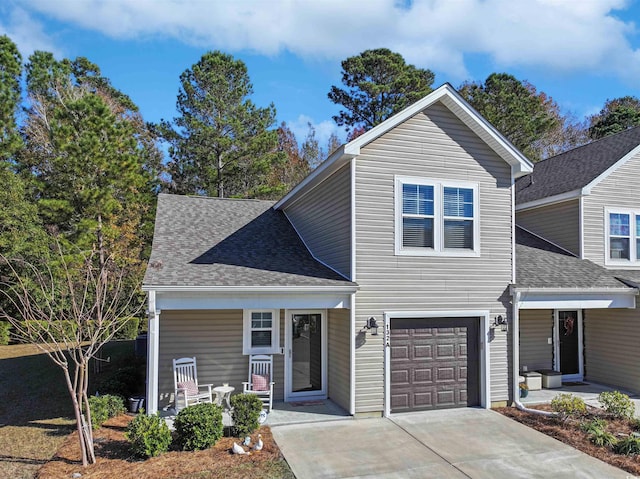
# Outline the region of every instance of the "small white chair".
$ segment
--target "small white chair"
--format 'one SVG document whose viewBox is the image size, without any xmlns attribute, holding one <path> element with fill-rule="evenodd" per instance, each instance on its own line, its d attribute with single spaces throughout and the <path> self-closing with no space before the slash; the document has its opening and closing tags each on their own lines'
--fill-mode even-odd
<svg viewBox="0 0 640 479">
<path fill-rule="evenodd" d="M 263 406 L 267 406 L 267 411 L 271 412 L 272 407 L 273 391 L 274 382 L 272 381 L 273 377 L 273 359 L 272 355 L 251 355 L 249 359 L 249 377 L 247 382 L 243 382 L 243 393 L 248 393 L 255 394 L 263 401 Z"/>
<path fill-rule="evenodd" d="M 186 357 L 173 360 L 174 381 L 175 393 L 175 408 L 177 413 L 183 408 L 195 404 L 206 402 L 213 403 L 212 388 L 213 384 L 198 384 L 196 358 Z M 179 399 L 181 395 L 184 400 L 183 402 L 184 406 L 180 406 Z"/>
</svg>

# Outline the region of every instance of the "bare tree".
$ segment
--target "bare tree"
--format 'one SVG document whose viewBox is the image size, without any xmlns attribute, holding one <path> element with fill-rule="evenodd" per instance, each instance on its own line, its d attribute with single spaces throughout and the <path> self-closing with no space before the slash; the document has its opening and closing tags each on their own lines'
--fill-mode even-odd
<svg viewBox="0 0 640 479">
<path fill-rule="evenodd" d="M 95 461 L 88 396 L 89 362 L 95 358 L 103 345 L 111 340 L 126 323 L 120 319 L 139 313 L 143 305 L 135 291 L 125 285 L 127 275 L 126 268 L 116 264 L 112 257 L 101 257 L 96 250 L 86 254 L 66 256 L 58 243 L 58 253 L 52 262 L 40 265 L 17 260 L 10 260 L 0 255 L 3 276 L 0 280 L 0 292 L 6 299 L 5 306 L 0 312 L 0 318 L 10 321 L 19 341 L 34 344 L 51 358 L 56 365 L 62 369 L 73 406 L 79 438 L 83 467 Z"/>
</svg>

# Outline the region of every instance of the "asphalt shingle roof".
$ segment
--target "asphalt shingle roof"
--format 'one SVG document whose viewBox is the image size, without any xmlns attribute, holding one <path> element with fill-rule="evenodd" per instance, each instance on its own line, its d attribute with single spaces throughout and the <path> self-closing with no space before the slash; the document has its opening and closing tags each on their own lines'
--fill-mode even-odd
<svg viewBox="0 0 640 479">
<path fill-rule="evenodd" d="M 318 262 L 312 257 L 291 225 L 282 212 L 273 210 L 273 201 L 223 199 L 159 194 L 152 251 L 144 281 L 145 286 L 356 286 L 337 273 Z"/>
<path fill-rule="evenodd" d="M 587 185 L 633 149 L 640 144 L 640 127 L 636 127 L 620 133 L 612 135 L 539 162 L 535 164 L 533 173 L 518 179 L 516 183 L 516 203 L 520 204 L 576 190 Z"/>
<path fill-rule="evenodd" d="M 614 272 L 606 269 L 588 260 L 580 259 L 572 255 L 519 227 L 516 227 L 516 287 L 541 289 L 546 288 L 565 288 L 586 290 L 591 289 L 607 289 L 628 290 L 629 288 L 616 279 Z"/>
</svg>

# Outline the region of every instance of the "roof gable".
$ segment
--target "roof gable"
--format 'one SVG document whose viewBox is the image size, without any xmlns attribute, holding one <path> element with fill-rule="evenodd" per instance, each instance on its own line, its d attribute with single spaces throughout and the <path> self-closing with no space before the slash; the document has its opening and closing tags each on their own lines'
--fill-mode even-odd
<svg viewBox="0 0 640 479">
<path fill-rule="evenodd" d="M 444 84 L 420 100 L 348 143 L 341 146 L 331 156 L 274 206 L 274 208 L 283 208 L 298 195 L 321 182 L 346 163 L 359 155 L 362 148 L 408 119 L 439 101 L 443 104 L 458 118 L 484 141 L 499 156 L 512 167 L 513 176 L 517 177 L 533 171 L 533 164 L 516 148 L 463 99 L 455 89 L 449 84 Z"/>
<path fill-rule="evenodd" d="M 562 200 L 590 193 L 590 189 L 604 179 L 613 171 L 629 159 L 640 152 L 640 127 L 635 127 L 590 143 L 536 163 L 531 174 L 518 179 L 516 183 L 516 203 L 520 205 L 550 199 Z"/>
</svg>

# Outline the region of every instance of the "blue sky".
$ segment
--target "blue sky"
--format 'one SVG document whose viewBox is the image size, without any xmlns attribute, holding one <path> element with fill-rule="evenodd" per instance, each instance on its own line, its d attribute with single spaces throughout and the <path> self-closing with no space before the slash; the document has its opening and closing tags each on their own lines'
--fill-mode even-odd
<svg viewBox="0 0 640 479">
<path fill-rule="evenodd" d="M 457 87 L 465 80 L 482 81 L 492 72 L 508 72 L 551 95 L 565 111 L 580 117 L 598 112 L 606 100 L 626 95 L 640 96 L 640 0 L 217 0 L 4 0 L 0 6 L 0 32 L 9 35 L 18 45 L 25 58 L 35 50 L 53 51 L 58 58 L 84 56 L 96 63 L 115 86 L 133 98 L 147 121 L 173 118 L 180 74 L 209 50 L 222 50 L 246 62 L 254 87 L 253 101 L 262 107 L 273 101 L 280 121 L 287 121 L 301 142 L 311 121 L 323 142 L 333 130 L 344 140 L 344 133 L 336 127 L 331 118 L 339 109 L 326 98 L 331 85 L 340 85 L 341 60 L 371 48 L 387 47 L 402 54 L 408 62 L 436 73 L 435 87 L 447 81 Z"/>
</svg>

